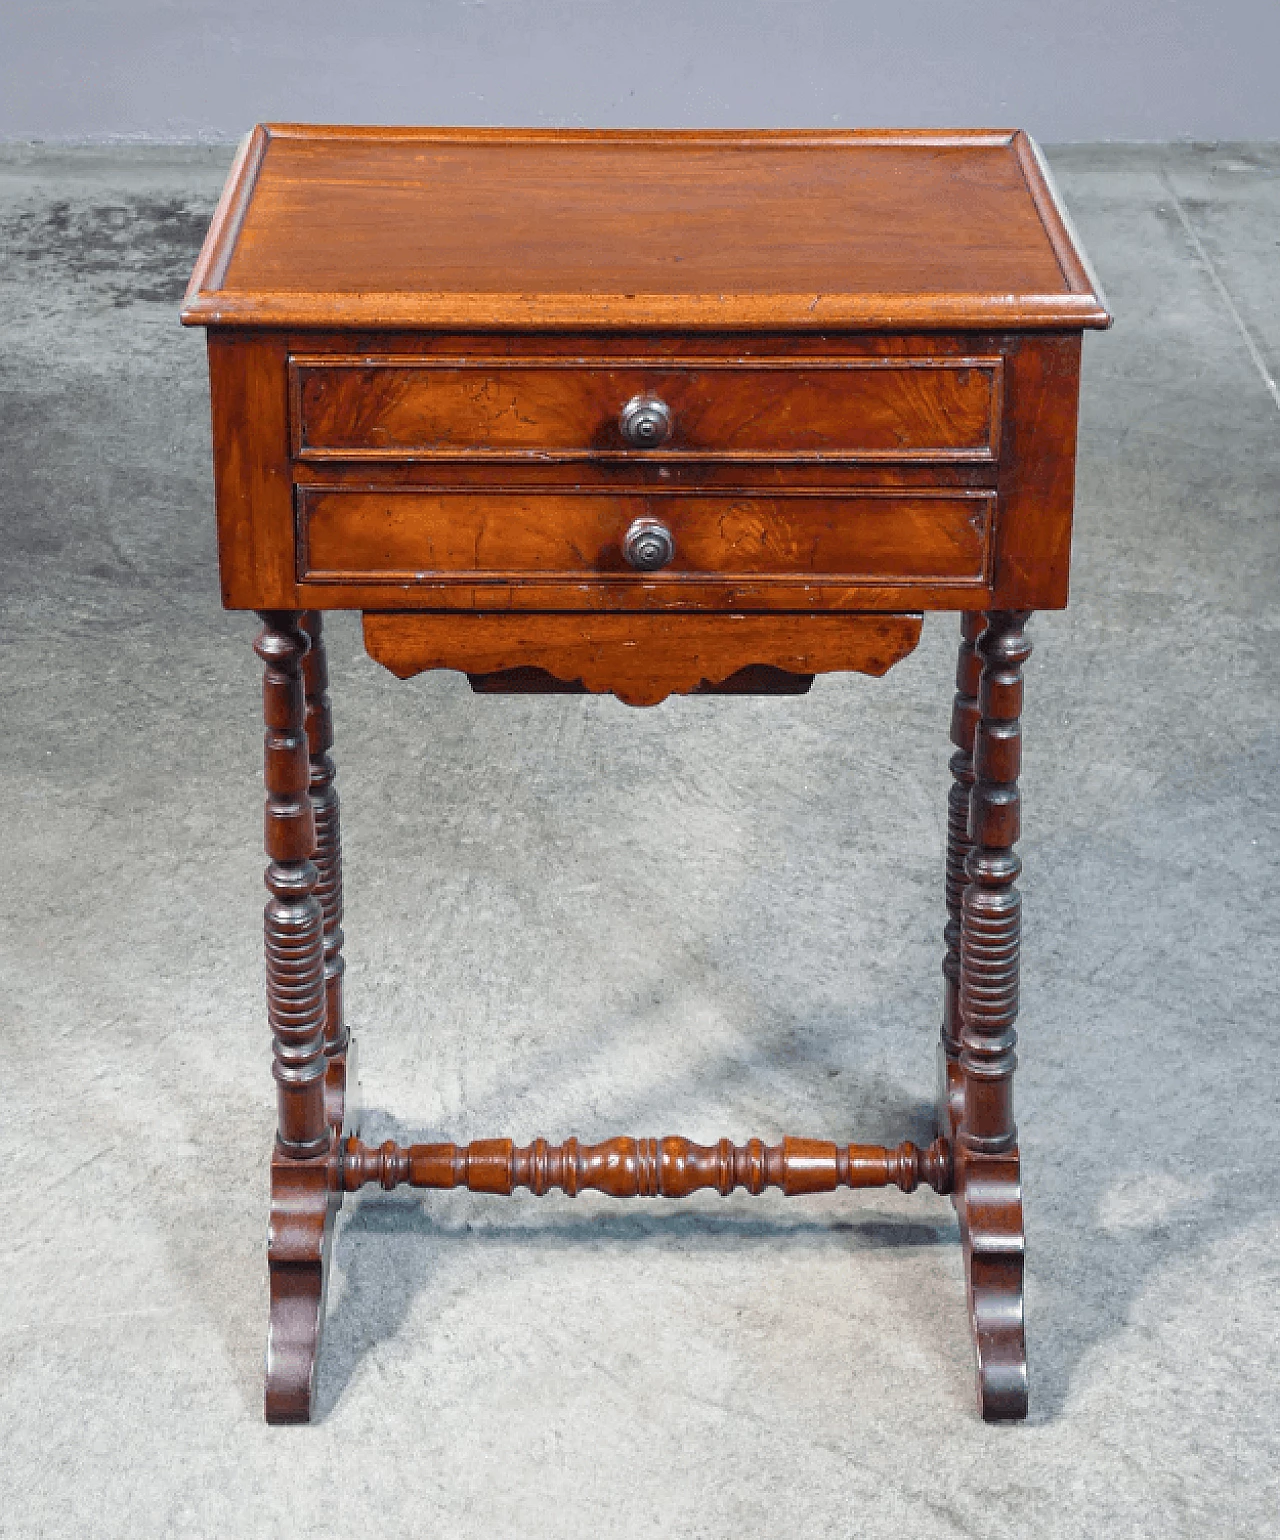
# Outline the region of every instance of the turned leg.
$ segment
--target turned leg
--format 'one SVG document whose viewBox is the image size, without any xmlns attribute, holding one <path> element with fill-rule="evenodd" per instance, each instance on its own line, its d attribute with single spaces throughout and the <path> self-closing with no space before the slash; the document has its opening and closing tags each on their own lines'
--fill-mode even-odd
<svg viewBox="0 0 1280 1540">
<path fill-rule="evenodd" d="M 963 614 L 949 739 L 956 748 L 949 763 L 953 780 L 948 799 L 945 899 L 948 918 L 944 930 L 944 1006 L 938 1055 L 937 1133 L 953 1142 L 961 1118 L 962 1084 L 960 1069 L 960 959 L 962 902 L 967 881 L 966 864 L 971 845 L 969 835 L 970 791 L 974 780 L 973 753 L 978 714 L 978 687 L 982 664 L 975 645 L 986 624 L 986 615 L 979 612 Z"/>
<path fill-rule="evenodd" d="M 1027 1413 L 1027 1376 L 1023 1319 L 1024 1246 L 1018 1148 L 1012 1098 L 1019 982 L 1020 897 L 1015 883 L 1022 867 L 1014 848 L 1020 833 L 1019 775 L 1021 742 L 1022 666 L 1032 650 L 1024 632 L 1025 612 L 992 612 L 976 647 L 981 661 L 969 826 L 971 840 L 961 918 L 960 988 L 962 1111 L 955 1155 L 955 1183 L 977 1360 L 979 1408 L 987 1420 L 1020 1419 Z"/>
<path fill-rule="evenodd" d="M 339 1194 L 331 1189 L 331 1149 L 334 1139 L 325 1108 L 326 1053 L 324 914 L 317 892 L 319 874 L 313 860 L 315 841 L 302 669 L 309 641 L 294 612 L 262 612 L 263 628 L 254 646 L 264 665 L 266 885 L 270 895 L 265 911 L 266 984 L 278 1107 L 278 1130 L 272 1162 L 272 1190 L 268 1248 L 270 1307 L 265 1403 L 268 1422 L 308 1420 L 322 1325 L 329 1245 Z"/>
<path fill-rule="evenodd" d="M 336 769 L 331 753 L 334 737 L 328 690 L 327 662 L 320 611 L 307 611 L 302 616 L 302 627 L 311 642 L 302 663 L 305 704 L 305 724 L 310 768 L 309 783 L 316 838 L 314 859 L 318 877 L 315 893 L 321 905 L 323 920 L 326 1015 L 325 1048 L 327 1065 L 325 1083 L 328 1122 L 342 1131 L 346 1114 L 347 1132 L 353 1132 L 358 1122 L 353 1104 L 355 1089 L 355 1052 L 345 1023 L 343 989 L 345 966 L 343 955 L 343 894 L 339 796 L 335 784 Z"/>
</svg>

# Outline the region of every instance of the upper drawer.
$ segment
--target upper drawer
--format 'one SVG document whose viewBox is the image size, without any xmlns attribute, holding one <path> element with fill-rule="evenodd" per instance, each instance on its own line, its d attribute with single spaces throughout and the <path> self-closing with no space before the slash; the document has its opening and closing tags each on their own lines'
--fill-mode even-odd
<svg viewBox="0 0 1280 1540">
<path fill-rule="evenodd" d="M 474 360 L 421 357 L 293 356 L 289 363 L 293 454 L 300 460 L 536 460 L 691 459 L 769 461 L 993 461 L 997 458 L 1001 403 L 1001 358 L 886 357 L 717 360 L 534 357 Z M 659 402 L 666 412 L 665 439 L 654 447 L 637 448 L 623 435 L 622 411 L 637 398 Z"/>
</svg>

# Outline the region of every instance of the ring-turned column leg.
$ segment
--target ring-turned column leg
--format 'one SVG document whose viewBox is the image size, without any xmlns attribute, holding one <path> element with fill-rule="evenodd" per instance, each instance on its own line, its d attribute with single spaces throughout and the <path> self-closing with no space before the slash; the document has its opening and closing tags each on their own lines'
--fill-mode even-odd
<svg viewBox="0 0 1280 1540">
<path fill-rule="evenodd" d="M 1027 613 L 995 611 L 976 645 L 981 661 L 969 832 L 972 845 L 966 864 L 968 882 L 962 902 L 960 980 L 962 1112 L 956 1152 L 956 1201 L 960 1219 L 977 1364 L 979 1409 L 987 1421 L 1025 1418 L 1028 1400 L 1023 1311 L 1024 1243 L 1018 1150 L 1012 1098 L 1019 982 L 1020 897 L 1015 883 L 1022 867 L 1014 848 L 1020 833 L 1019 773 L 1021 748 L 1022 666 L 1032 650 L 1024 631 Z"/>
<path fill-rule="evenodd" d="M 302 664 L 305 701 L 305 723 L 310 767 L 309 786 L 316 836 L 314 861 L 319 875 L 315 891 L 323 912 L 325 994 L 326 998 L 326 1104 L 328 1120 L 337 1129 L 349 1134 L 357 1132 L 355 1050 L 346 1026 L 344 1010 L 343 895 L 339 796 L 335 784 L 336 771 L 331 752 L 334 740 L 322 617 L 319 611 L 307 611 L 302 615 L 302 626 L 311 642 Z"/>
<path fill-rule="evenodd" d="M 948 919 L 944 930 L 944 1005 L 938 1055 L 937 1133 L 954 1144 L 962 1110 L 962 1081 L 959 1067 L 961 1022 L 960 1017 L 960 963 L 962 902 L 967 881 L 966 862 L 972 844 L 969 838 L 970 791 L 974 780 L 973 753 L 978 714 L 978 688 L 982 664 L 975 645 L 986 624 L 986 614 L 979 612 L 963 614 L 949 739 L 956 748 L 949 763 L 953 780 L 948 799 L 945 899 Z"/>
<path fill-rule="evenodd" d="M 266 984 L 278 1107 L 278 1129 L 271 1170 L 271 1211 L 268 1246 L 270 1313 L 264 1410 L 270 1422 L 306 1421 L 310 1416 L 315 1365 L 321 1334 L 330 1237 L 340 1195 L 331 1180 L 333 1134 L 326 1116 L 324 915 L 316 890 L 320 878 L 313 860 L 315 842 L 302 670 L 309 640 L 295 612 L 261 612 L 264 625 L 254 647 L 264 664 L 266 886 L 270 895 L 265 911 Z"/>
</svg>

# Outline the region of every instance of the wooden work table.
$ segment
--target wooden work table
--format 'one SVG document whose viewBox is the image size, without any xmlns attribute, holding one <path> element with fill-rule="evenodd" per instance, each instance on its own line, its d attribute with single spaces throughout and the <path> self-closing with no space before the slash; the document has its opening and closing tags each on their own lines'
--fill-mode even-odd
<svg viewBox="0 0 1280 1540">
<path fill-rule="evenodd" d="M 1110 320 L 1030 139 L 1015 132 L 668 133 L 377 129 L 259 126 L 242 146 L 192 278 L 182 320 L 208 328 L 221 582 L 225 606 L 260 613 L 266 730 L 267 991 L 280 1119 L 272 1167 L 267 1419 L 310 1418 L 330 1241 L 342 1195 L 366 1185 L 682 1196 L 701 1188 L 801 1194 L 888 1184 L 950 1192 L 960 1220 L 983 1416 L 1019 1419 L 1027 1410 L 1019 1156 L 1012 1104 L 1019 951 L 1019 725 L 1029 612 L 1067 604 L 1081 332 Z M 820 672 L 881 674 L 915 648 L 926 609 L 961 614 L 945 883 L 946 921 L 937 1136 L 930 1148 L 847 1145 L 806 1138 L 697 1146 L 681 1138 L 364 1146 L 358 1139 L 353 1044 L 344 1021 L 340 839 L 321 613 L 361 610 L 368 653 L 403 679 L 435 667 L 464 671 L 478 692 L 610 692 L 632 705 L 655 705 L 673 693 L 803 695 Z"/>
</svg>

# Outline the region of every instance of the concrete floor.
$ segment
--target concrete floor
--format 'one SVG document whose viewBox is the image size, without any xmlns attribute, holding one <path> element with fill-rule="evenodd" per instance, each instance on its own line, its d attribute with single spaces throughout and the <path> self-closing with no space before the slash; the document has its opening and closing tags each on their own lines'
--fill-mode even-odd
<svg viewBox="0 0 1280 1540">
<path fill-rule="evenodd" d="M 1073 149 L 1051 157 L 1120 320 L 1087 344 L 1073 608 L 1036 620 L 1026 716 L 1026 947 L 1019 1106 L 1026 1174 L 1033 1420 L 989 1429 L 975 1419 L 956 1227 L 932 1193 L 617 1205 L 605 1199 L 366 1196 L 343 1214 L 316 1426 L 270 1431 L 260 1421 L 266 1163 L 273 1108 L 260 986 L 260 734 L 252 620 L 217 607 L 203 339 L 177 327 L 177 304 L 229 152 L 5 150 L 0 157 L 1 994 L 12 1232 L 0 1273 L 0 1532 L 7 1536 L 729 1537 L 1258 1537 L 1280 1512 L 1280 1229 L 1277 1222 L 1277 570 L 1280 332 L 1280 147 Z M 927 1133 L 940 986 L 941 865 L 954 624 L 935 618 L 918 652 L 882 681 L 823 681 L 802 701 L 676 701 L 649 713 L 586 698 L 477 699 L 452 675 L 400 684 L 363 656 L 354 619 L 330 630 L 347 853 L 349 992 L 372 1135 L 802 1134 L 875 1140 Z"/>
</svg>

